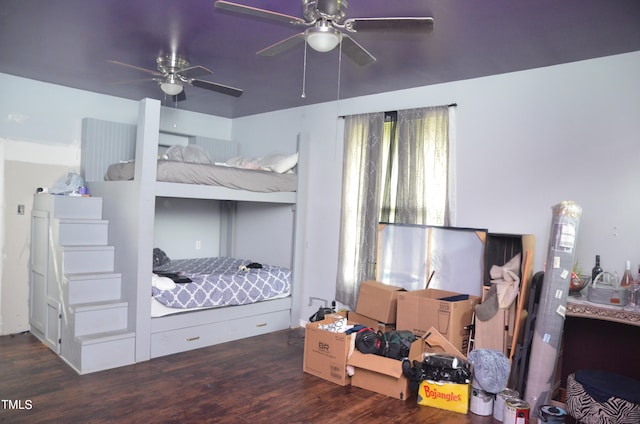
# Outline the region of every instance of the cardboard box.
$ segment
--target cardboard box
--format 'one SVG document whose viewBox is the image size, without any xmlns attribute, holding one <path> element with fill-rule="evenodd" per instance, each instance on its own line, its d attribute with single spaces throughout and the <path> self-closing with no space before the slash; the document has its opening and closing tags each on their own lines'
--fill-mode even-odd
<svg viewBox="0 0 640 424">
<path fill-rule="evenodd" d="M 355 349 L 348 361 L 348 365 L 354 366 L 354 373 L 351 379 L 351 385 L 362 388 L 391 397 L 402 400 L 406 400 L 416 395 L 410 392 L 408 378 L 403 375 L 402 368 L 402 361 L 373 354 L 364 354 Z M 412 344 L 409 356 L 409 360 L 420 359 L 423 351 L 423 340 L 419 339 Z"/>
<path fill-rule="evenodd" d="M 466 355 L 461 352 L 444 336 L 434 328 L 432 326 L 423 337 L 422 335 L 423 344 L 422 349 L 422 353 L 429 354 L 447 353 L 466 360 Z"/>
<path fill-rule="evenodd" d="M 351 380 L 346 371 L 347 360 L 351 343 L 351 339 L 355 334 L 347 335 L 344 333 L 335 333 L 318 328 L 320 325 L 329 324 L 336 321 L 338 318 L 334 316 L 321 321 L 308 323 L 305 328 L 304 356 L 303 357 L 303 371 L 332 382 L 342 386 L 349 385 Z"/>
<path fill-rule="evenodd" d="M 384 332 L 395 329 L 395 323 L 388 324 L 380 322 L 376 320 L 357 313 L 350 311 L 348 313 L 348 320 L 355 324 L 360 324 L 371 328 L 375 330 Z"/>
<path fill-rule="evenodd" d="M 417 396 L 417 401 L 419 405 L 428 406 L 466 414 L 469 408 L 470 394 L 470 384 L 460 384 L 449 382 L 437 382 L 422 381 L 419 386 Z M 427 332 L 423 339 L 424 343 L 423 350 L 426 353 L 447 353 L 465 359 L 467 358 L 458 349 L 432 326 Z"/>
<path fill-rule="evenodd" d="M 404 292 L 403 288 L 386 284 L 376 281 L 363 281 L 360 286 L 355 312 L 383 323 L 395 323 L 396 319 L 398 294 Z"/>
<path fill-rule="evenodd" d="M 426 290 L 408 291 L 399 293 L 397 301 L 397 316 L 396 327 L 400 330 L 408 330 L 419 336 L 425 335 L 430 327 L 434 328 L 451 342 L 460 352 L 466 352 L 468 348 L 470 333 L 469 327 L 472 322 L 474 307 L 480 300 L 479 296 L 463 295 L 458 293 L 435 289 L 424 289 Z"/>
</svg>

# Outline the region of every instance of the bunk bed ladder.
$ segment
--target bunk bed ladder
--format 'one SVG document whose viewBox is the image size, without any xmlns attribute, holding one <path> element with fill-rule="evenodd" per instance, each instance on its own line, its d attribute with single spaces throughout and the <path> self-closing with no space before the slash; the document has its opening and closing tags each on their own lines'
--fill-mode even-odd
<svg viewBox="0 0 640 424">
<path fill-rule="evenodd" d="M 47 239 L 47 247 L 41 242 L 33 246 L 35 257 L 44 253 L 48 256 L 48 286 L 45 290 L 59 299 L 61 306 L 59 315 L 48 317 L 51 321 L 57 318 L 60 329 L 58 352 L 63 359 L 80 374 L 88 373 L 135 363 L 135 333 L 127 329 L 129 309 L 128 302 L 122 299 L 122 279 L 120 274 L 114 271 L 115 247 L 108 245 L 108 221 L 102 219 L 102 199 L 98 197 L 80 197 L 39 194 L 35 196 L 34 211 L 46 211 L 51 217 L 47 235 L 40 236 L 38 240 Z"/>
</svg>

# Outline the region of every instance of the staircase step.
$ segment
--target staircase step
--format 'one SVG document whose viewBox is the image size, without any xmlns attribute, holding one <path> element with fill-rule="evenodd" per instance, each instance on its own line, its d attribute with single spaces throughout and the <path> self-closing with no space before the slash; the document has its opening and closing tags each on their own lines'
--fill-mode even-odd
<svg viewBox="0 0 640 424">
<path fill-rule="evenodd" d="M 84 336 L 91 334 L 100 333 L 123 330 L 127 328 L 128 308 L 128 302 L 123 301 L 121 302 L 98 302 L 79 304 L 71 307 L 74 315 L 75 323 L 75 337 Z"/>
<path fill-rule="evenodd" d="M 108 221 L 99 219 L 65 219 L 58 220 L 59 231 L 58 232 L 58 244 L 62 246 L 69 246 L 106 245 L 108 241 Z"/>
<path fill-rule="evenodd" d="M 127 330 L 113 331 L 76 337 L 80 350 L 80 363 L 77 370 L 80 374 L 84 374 L 123 366 L 130 365 L 135 363 L 135 333 Z"/>
<path fill-rule="evenodd" d="M 67 304 L 72 305 L 87 303 L 109 301 L 116 301 L 121 299 L 121 273 L 84 273 L 82 274 L 68 274 L 65 276 L 67 280 L 67 293 L 68 297 Z"/>
<path fill-rule="evenodd" d="M 99 333 L 90 334 L 76 337 L 76 340 L 82 345 L 86 345 L 109 342 L 111 341 L 131 338 L 135 338 L 135 332 L 126 330 L 120 330 L 116 331 L 111 331 Z"/>
<path fill-rule="evenodd" d="M 35 197 L 34 209 L 43 210 L 49 210 L 54 211 L 53 218 L 73 218 L 102 219 L 102 198 L 98 197 L 78 197 L 63 195 L 40 194 Z"/>
<path fill-rule="evenodd" d="M 113 246 L 63 246 L 63 264 L 64 274 L 77 274 L 88 273 L 113 272 L 114 268 L 114 264 L 115 250 Z"/>
</svg>

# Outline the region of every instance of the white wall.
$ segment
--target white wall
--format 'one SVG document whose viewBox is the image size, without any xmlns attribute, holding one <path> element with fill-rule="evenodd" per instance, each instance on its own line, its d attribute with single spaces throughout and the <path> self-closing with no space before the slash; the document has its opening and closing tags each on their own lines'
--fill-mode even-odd
<svg viewBox="0 0 640 424">
<path fill-rule="evenodd" d="M 640 203 L 637 193 L 640 180 L 640 52 L 626 54 L 557 66 L 376 95 L 237 119 L 234 123 L 234 137 L 242 137 L 244 142 L 262 143 L 261 134 L 278 134 L 292 140 L 296 131 L 301 131 L 309 137 L 312 162 L 309 168 L 309 199 L 304 251 L 304 270 L 303 319 L 317 309 L 317 305 L 308 306 L 309 296 L 332 300 L 335 292 L 336 266 L 339 224 L 342 157 L 342 134 L 335 116 L 456 103 L 456 124 L 457 208 L 454 226 L 486 228 L 495 233 L 523 233 L 536 235 L 535 271 L 543 269 L 547 254 L 552 206 L 564 200 L 573 200 L 583 208 L 576 251 L 577 259 L 587 271 L 592 267 L 594 254 L 601 254 L 605 270 L 621 272 L 627 258 L 637 267 L 640 262 Z"/>
<path fill-rule="evenodd" d="M 635 188 L 640 180 L 639 152 L 640 117 L 640 52 L 627 54 L 570 64 L 320 104 L 230 120 L 205 116 L 197 117 L 195 125 L 216 132 L 215 138 L 231 137 L 247 147 L 241 153 L 263 154 L 293 151 L 299 133 L 305 142 L 310 162 L 306 169 L 308 198 L 303 209 L 305 222 L 304 242 L 299 252 L 303 255 L 302 317 L 308 317 L 319 305 L 308 306 L 310 296 L 333 300 L 335 291 L 342 166 L 342 121 L 336 117 L 342 115 L 456 103 L 457 131 L 457 226 L 487 228 L 493 232 L 536 234 L 535 270 L 542 270 L 546 257 L 552 206 L 564 200 L 573 200 L 583 207 L 576 255 L 585 268 L 591 268 L 594 254 L 601 253 L 605 269 L 621 272 L 625 259 L 640 264 L 640 205 Z M 136 102 L 48 85 L 0 74 L 0 87 L 9 91 L 12 102 L 0 102 L 0 140 L 3 146 L 4 159 L 31 162 L 35 155 L 46 159 L 46 153 L 39 154 L 41 143 L 68 147 L 69 157 L 78 159 L 81 119 L 86 116 L 135 124 Z M 179 111 L 173 110 L 163 117 L 162 129 L 187 133 Z M 0 295 L 14 296 L 14 282 L 0 281 Z M 5 328 L 26 329 L 28 325 L 10 323 L 4 318 L 0 334 L 7 334 Z M 13 205 L 4 204 L 3 213 L 13 212 Z M 15 246 L 3 246 L 3 252 Z"/>
</svg>

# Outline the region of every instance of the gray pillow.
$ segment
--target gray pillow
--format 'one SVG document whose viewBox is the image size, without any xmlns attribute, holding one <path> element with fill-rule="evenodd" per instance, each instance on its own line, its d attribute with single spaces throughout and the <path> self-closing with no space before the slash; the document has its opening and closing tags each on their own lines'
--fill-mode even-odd
<svg viewBox="0 0 640 424">
<path fill-rule="evenodd" d="M 499 393 L 505 389 L 507 385 L 510 372 L 510 361 L 501 351 L 488 349 L 477 349 L 470 352 L 468 356 L 468 360 L 473 366 L 473 379 L 487 392 L 495 394 Z"/>
<path fill-rule="evenodd" d="M 198 163 L 207 164 L 211 164 L 213 163 L 208 154 L 203 148 L 197 145 L 188 145 L 184 147 L 182 153 L 184 163 L 185 162 Z"/>
</svg>

